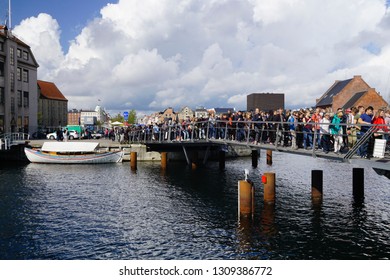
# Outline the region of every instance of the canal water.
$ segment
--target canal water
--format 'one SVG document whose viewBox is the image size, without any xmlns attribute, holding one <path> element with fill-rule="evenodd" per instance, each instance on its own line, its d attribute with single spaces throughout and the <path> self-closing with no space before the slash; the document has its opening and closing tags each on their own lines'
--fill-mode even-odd
<svg viewBox="0 0 390 280">
<path fill-rule="evenodd" d="M 365 198 L 363 202 L 354 202 L 352 195 L 352 165 L 294 155 L 274 153 L 273 166 L 266 166 L 263 151 L 257 169 L 251 168 L 251 158 L 241 158 L 227 161 L 225 170 L 220 170 L 217 162 L 210 162 L 194 171 L 183 163 L 169 162 L 167 171 L 161 170 L 159 163 L 138 163 L 137 173 L 130 171 L 129 163 L 100 165 L 45 165 L 31 164 L 20 166 L 0 166 L 0 259 L 53 259 L 57 260 L 122 259 L 184 259 L 188 260 L 207 259 L 321 259 L 390 259 L 390 181 L 371 170 L 365 170 Z M 255 184 L 256 209 L 253 220 L 243 219 L 239 222 L 237 215 L 237 181 L 244 179 L 244 169 L 250 169 L 249 177 Z M 276 172 L 276 202 L 273 208 L 263 204 L 263 194 L 260 175 L 265 172 Z M 324 173 L 324 195 L 322 204 L 312 203 L 310 179 L 312 169 L 322 169 Z"/>
</svg>

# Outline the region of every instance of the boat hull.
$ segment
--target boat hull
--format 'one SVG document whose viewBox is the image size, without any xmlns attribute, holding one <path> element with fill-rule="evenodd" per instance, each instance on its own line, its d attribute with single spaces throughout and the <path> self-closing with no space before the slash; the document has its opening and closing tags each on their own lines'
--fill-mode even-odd
<svg viewBox="0 0 390 280">
<path fill-rule="evenodd" d="M 111 163 L 115 163 L 122 162 L 123 155 L 123 151 L 117 152 L 108 152 L 91 154 L 79 155 L 58 155 L 43 153 L 38 150 L 34 150 L 29 148 L 25 148 L 25 152 L 26 156 L 30 162 L 37 163 L 43 163 L 66 164 L 92 164 Z"/>
</svg>

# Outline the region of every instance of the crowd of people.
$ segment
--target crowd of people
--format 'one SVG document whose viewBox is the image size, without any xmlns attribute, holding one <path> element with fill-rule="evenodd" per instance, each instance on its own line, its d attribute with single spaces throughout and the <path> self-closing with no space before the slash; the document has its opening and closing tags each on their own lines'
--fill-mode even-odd
<svg viewBox="0 0 390 280">
<path fill-rule="evenodd" d="M 322 149 L 324 153 L 332 152 L 339 154 L 351 149 L 364 134 L 372 130 L 372 137 L 356 151 L 359 156 L 366 158 L 372 156 L 372 149 L 375 138 L 389 140 L 390 116 L 390 110 L 380 109 L 375 110 L 370 106 L 360 106 L 346 109 L 339 108 L 336 112 L 331 113 L 319 108 L 314 110 L 304 109 L 294 111 L 281 109 L 265 112 L 258 109 L 251 111 L 228 112 L 219 116 L 212 114 L 205 118 L 188 118 L 184 120 L 177 120 L 169 119 L 162 122 L 149 125 L 140 125 L 127 128 L 117 128 L 107 131 L 107 137 L 120 142 L 127 142 L 144 140 L 151 141 L 186 141 L 194 139 L 220 139 L 238 141 L 244 141 L 256 145 L 263 143 L 279 146 L 290 147 L 294 149 Z"/>
</svg>

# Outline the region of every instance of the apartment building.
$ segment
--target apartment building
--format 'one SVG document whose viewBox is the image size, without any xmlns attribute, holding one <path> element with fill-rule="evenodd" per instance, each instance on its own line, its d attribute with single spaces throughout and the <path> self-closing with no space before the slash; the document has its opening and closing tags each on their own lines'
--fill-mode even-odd
<svg viewBox="0 0 390 280">
<path fill-rule="evenodd" d="M 0 26 L 0 133 L 19 132 L 32 133 L 36 131 L 38 127 L 38 114 L 37 69 L 39 66 L 29 46 L 20 40 L 11 33 L 6 26 Z"/>
</svg>

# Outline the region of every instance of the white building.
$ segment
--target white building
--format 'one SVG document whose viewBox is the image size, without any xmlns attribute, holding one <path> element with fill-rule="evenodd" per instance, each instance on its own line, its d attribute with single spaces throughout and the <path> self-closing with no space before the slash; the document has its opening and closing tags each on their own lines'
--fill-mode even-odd
<svg viewBox="0 0 390 280">
<path fill-rule="evenodd" d="M 104 126 L 104 124 L 108 122 L 108 116 L 104 109 L 97 105 L 94 111 L 90 110 L 82 110 L 80 113 L 80 125 L 85 126 L 92 126 L 97 125 L 99 124 Z"/>
</svg>

